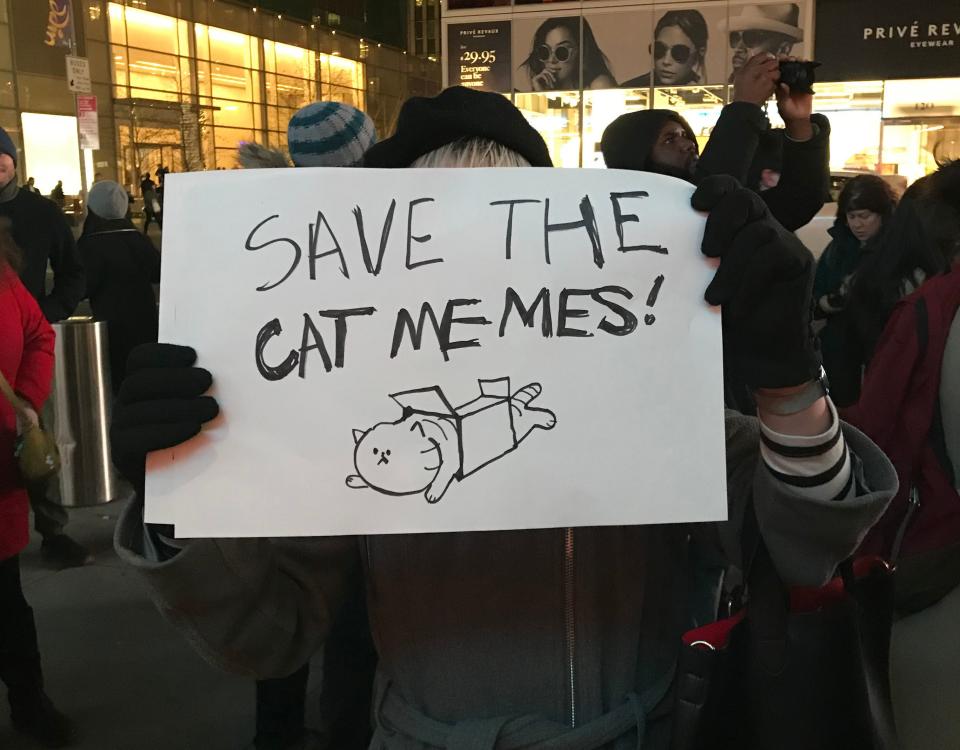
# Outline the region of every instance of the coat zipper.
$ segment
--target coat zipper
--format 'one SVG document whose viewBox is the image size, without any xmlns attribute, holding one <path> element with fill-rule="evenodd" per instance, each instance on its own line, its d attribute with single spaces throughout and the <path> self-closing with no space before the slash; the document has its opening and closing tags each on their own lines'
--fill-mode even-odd
<svg viewBox="0 0 960 750">
<path fill-rule="evenodd" d="M 563 569 L 564 591 L 564 613 L 568 684 L 569 694 L 569 721 L 571 728 L 576 727 L 575 636 L 574 561 L 574 530 L 567 527 L 564 531 L 564 550 Z"/>
</svg>

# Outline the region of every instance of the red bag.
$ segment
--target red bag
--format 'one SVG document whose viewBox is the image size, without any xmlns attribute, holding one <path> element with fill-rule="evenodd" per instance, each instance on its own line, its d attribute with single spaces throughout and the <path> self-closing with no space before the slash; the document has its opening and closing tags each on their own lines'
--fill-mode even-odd
<svg viewBox="0 0 960 750">
<path fill-rule="evenodd" d="M 939 399 L 943 356 L 950 328 L 960 306 L 960 266 L 950 273 L 928 280 L 919 290 L 900 301 L 889 319 L 866 374 L 859 402 L 842 416 L 867 434 L 890 458 L 898 473 L 900 488 L 885 514 L 867 536 L 859 553 L 883 555 L 896 566 L 896 605 L 902 611 L 917 611 L 933 604 L 960 583 L 960 496 L 955 487 L 955 474 L 944 445 Z"/>
</svg>

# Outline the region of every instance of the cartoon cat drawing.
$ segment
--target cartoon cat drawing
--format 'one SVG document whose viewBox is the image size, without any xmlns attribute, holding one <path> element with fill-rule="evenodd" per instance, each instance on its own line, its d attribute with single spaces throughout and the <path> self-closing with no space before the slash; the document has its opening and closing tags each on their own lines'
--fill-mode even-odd
<svg viewBox="0 0 960 750">
<path fill-rule="evenodd" d="M 478 380 L 481 396 L 459 407 L 452 407 L 438 386 L 407 391 L 391 395 L 404 411 L 399 421 L 380 423 L 365 431 L 354 430 L 354 464 L 357 474 L 348 476 L 345 483 L 352 488 L 369 488 L 386 495 L 403 496 L 423 493 L 428 503 L 436 503 L 442 498 L 454 479 L 460 480 L 514 450 L 535 429 L 551 430 L 556 424 L 556 415 L 551 411 L 530 405 L 543 392 L 540 383 L 531 383 L 515 393 L 510 392 L 509 377 L 491 380 Z"/>
</svg>

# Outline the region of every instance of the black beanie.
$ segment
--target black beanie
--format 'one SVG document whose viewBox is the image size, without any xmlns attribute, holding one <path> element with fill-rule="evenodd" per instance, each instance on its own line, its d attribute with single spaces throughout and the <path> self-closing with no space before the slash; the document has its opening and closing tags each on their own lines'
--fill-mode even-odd
<svg viewBox="0 0 960 750">
<path fill-rule="evenodd" d="M 695 134 L 685 119 L 674 111 L 665 109 L 653 109 L 624 114 L 615 119 L 604 131 L 601 141 L 601 148 L 607 168 L 624 169 L 639 171 L 656 171 L 650 161 L 651 154 L 664 124 L 670 121 L 680 124 L 693 142 L 697 143 Z"/>
<path fill-rule="evenodd" d="M 373 168 L 407 168 L 418 158 L 436 149 L 459 140 L 476 137 L 489 139 L 519 153 L 534 167 L 551 167 L 552 163 L 545 143 L 540 135 L 526 120 L 519 110 L 505 97 L 499 94 L 455 86 L 445 90 L 435 97 L 413 97 L 407 100 L 401 109 L 393 136 L 374 144 L 364 155 L 363 166 Z"/>
<path fill-rule="evenodd" d="M 15 144 L 6 131 L 2 128 L 0 128 L 0 154 L 6 154 L 10 156 L 16 167 L 17 159 L 17 150 Z"/>
</svg>

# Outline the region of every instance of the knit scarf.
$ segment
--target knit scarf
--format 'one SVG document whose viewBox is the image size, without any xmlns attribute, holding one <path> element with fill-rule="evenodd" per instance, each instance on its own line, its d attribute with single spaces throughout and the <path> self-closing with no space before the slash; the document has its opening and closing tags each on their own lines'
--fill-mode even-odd
<svg viewBox="0 0 960 750">
<path fill-rule="evenodd" d="M 8 184 L 0 188 L 0 203 L 5 203 L 14 199 L 19 192 L 19 188 L 15 176 Z"/>
</svg>

